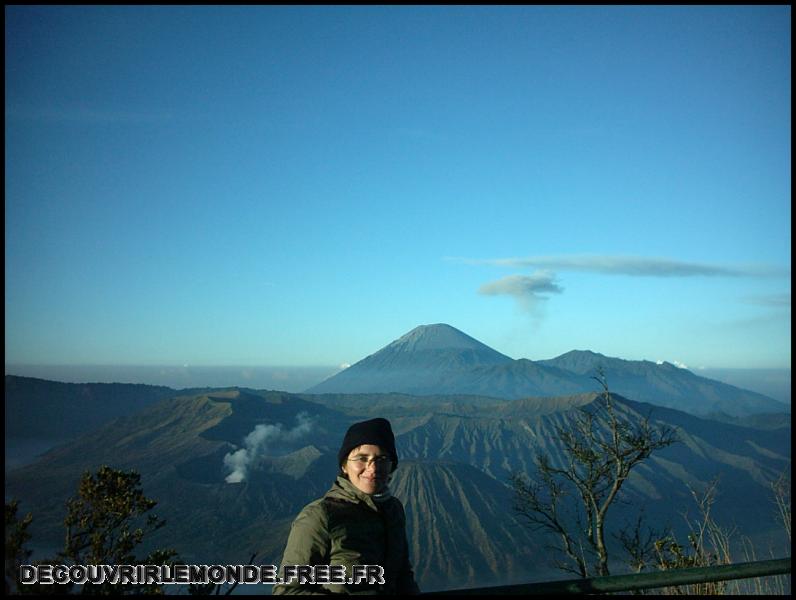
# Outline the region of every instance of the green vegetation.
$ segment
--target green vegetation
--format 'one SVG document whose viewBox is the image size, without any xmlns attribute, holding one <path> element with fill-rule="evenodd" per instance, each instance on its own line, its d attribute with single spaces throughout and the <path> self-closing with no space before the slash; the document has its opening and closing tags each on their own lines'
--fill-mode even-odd
<svg viewBox="0 0 796 600">
<path fill-rule="evenodd" d="M 19 565 L 28 564 L 32 552 L 26 549 L 25 545 L 31 538 L 28 528 L 32 522 L 32 516 L 29 512 L 22 520 L 17 517 L 18 507 L 18 501 L 14 500 L 5 504 L 5 566 L 4 575 L 6 596 L 18 589 Z"/>
<path fill-rule="evenodd" d="M 67 501 L 67 515 L 65 519 L 65 546 L 55 559 L 37 561 L 33 564 L 100 565 L 175 564 L 176 551 L 164 549 L 155 550 L 142 559 L 135 557 L 135 551 L 147 534 L 164 526 L 165 522 L 149 512 L 156 506 L 157 502 L 144 496 L 140 483 L 140 475 L 134 471 L 124 472 L 103 465 L 95 474 L 86 472 L 80 480 L 76 496 Z M 22 520 L 17 517 L 18 506 L 16 500 L 6 504 L 6 550 L 5 579 L 6 593 L 69 593 L 74 591 L 74 584 L 41 584 L 23 585 L 19 583 L 20 565 L 28 563 L 31 553 L 24 545 L 31 539 L 27 530 L 32 521 L 32 514 L 27 514 Z M 111 584 L 106 582 L 101 584 L 84 584 L 81 589 L 82 594 L 162 594 L 162 586 L 153 585 Z"/>
</svg>

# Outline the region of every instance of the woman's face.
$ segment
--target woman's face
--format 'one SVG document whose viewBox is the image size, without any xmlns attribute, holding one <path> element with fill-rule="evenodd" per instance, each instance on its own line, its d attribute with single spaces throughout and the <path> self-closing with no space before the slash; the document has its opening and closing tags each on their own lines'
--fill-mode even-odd
<svg viewBox="0 0 796 600">
<path fill-rule="evenodd" d="M 353 449 L 349 454 L 347 460 L 342 467 L 343 472 L 347 474 L 353 485 L 363 492 L 370 495 L 380 492 L 387 484 L 389 475 L 392 469 L 392 463 L 389 455 L 376 445 L 366 444 Z"/>
</svg>

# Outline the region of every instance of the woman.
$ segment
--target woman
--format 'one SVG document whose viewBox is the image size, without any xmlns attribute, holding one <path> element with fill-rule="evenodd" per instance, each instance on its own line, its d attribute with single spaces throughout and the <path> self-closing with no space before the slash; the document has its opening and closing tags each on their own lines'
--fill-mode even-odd
<svg viewBox="0 0 796 600">
<path fill-rule="evenodd" d="M 388 481 L 398 462 L 394 436 L 389 422 L 381 417 L 353 424 L 347 431 L 338 455 L 339 474 L 331 489 L 321 498 L 307 505 L 294 520 L 281 565 L 344 565 L 346 581 L 355 574 L 354 565 L 377 565 L 383 568 L 383 582 L 369 581 L 319 584 L 294 582 L 274 587 L 273 594 L 321 594 L 338 593 L 415 594 L 419 592 L 409 560 L 405 528 L 405 514 L 401 502 L 389 494 Z"/>
</svg>

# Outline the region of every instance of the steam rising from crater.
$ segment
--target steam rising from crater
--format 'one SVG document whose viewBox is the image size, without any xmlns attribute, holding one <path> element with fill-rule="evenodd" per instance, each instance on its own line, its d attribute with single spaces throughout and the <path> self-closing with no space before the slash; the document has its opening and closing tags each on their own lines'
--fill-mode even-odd
<svg viewBox="0 0 796 600">
<path fill-rule="evenodd" d="M 282 424 L 258 424 L 253 431 L 246 436 L 243 441 L 244 447 L 234 452 L 228 454 L 223 458 L 224 465 L 232 471 L 224 480 L 228 483 L 238 483 L 244 481 L 248 473 L 249 466 L 256 457 L 265 455 L 274 447 L 283 444 L 291 443 L 310 433 L 314 424 L 307 412 L 301 412 L 296 416 L 297 426 L 284 432 Z"/>
</svg>

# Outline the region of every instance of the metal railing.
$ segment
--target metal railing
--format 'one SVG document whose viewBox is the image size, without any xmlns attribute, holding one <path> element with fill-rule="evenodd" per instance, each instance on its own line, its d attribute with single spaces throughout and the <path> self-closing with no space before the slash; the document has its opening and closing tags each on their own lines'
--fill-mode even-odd
<svg viewBox="0 0 796 600">
<path fill-rule="evenodd" d="M 632 574 L 502 586 L 449 590 L 425 593 L 420 595 L 478 595 L 482 594 L 499 595 L 575 594 L 619 592 L 684 585 L 689 585 L 721 581 L 787 574 L 791 574 L 791 558 L 780 559 L 704 567 L 670 570 L 651 573 Z"/>
</svg>

